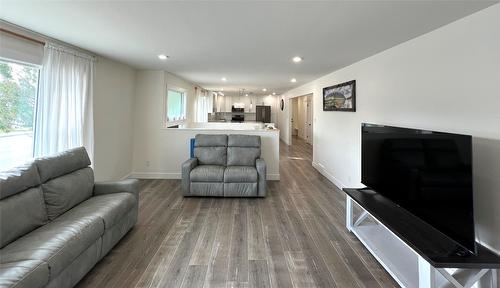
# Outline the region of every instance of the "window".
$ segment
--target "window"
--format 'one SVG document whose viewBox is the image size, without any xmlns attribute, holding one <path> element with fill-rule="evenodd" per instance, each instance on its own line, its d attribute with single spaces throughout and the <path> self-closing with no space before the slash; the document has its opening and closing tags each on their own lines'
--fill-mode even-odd
<svg viewBox="0 0 500 288">
<path fill-rule="evenodd" d="M 167 89 L 166 112 L 166 127 L 176 125 L 186 120 L 186 101 L 185 92 L 180 89 Z"/>
<path fill-rule="evenodd" d="M 31 66 L 0 60 L 0 171 L 7 170 L 15 166 L 25 162 L 33 157 L 33 133 L 35 109 L 38 87 L 39 68 Z"/>
</svg>

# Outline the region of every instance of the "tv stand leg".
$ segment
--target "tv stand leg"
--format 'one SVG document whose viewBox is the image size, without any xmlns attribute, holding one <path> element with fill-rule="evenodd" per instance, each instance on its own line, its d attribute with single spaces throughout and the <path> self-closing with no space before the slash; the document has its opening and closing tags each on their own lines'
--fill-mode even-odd
<svg viewBox="0 0 500 288">
<path fill-rule="evenodd" d="M 491 287 L 496 288 L 498 288 L 498 278 L 496 277 L 498 277 L 497 273 L 498 274 L 496 269 L 491 269 Z"/>
<path fill-rule="evenodd" d="M 427 262 L 426 260 L 419 256 L 418 259 L 418 267 L 419 279 L 419 283 L 418 287 L 421 288 L 435 288 L 437 287 L 436 282 L 436 269 Z"/>
<path fill-rule="evenodd" d="M 346 193 L 346 227 L 349 232 L 351 232 L 353 225 L 353 201 Z"/>
</svg>

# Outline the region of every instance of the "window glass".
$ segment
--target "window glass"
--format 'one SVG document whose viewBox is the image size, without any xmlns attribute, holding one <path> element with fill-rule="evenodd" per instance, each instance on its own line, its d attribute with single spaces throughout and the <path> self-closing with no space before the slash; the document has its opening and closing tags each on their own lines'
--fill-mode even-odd
<svg viewBox="0 0 500 288">
<path fill-rule="evenodd" d="M 185 119 L 185 93 L 180 91 L 174 90 L 170 90 L 169 88 L 167 96 L 167 122 L 170 122 L 181 121 Z"/>
<path fill-rule="evenodd" d="M 0 60 L 0 171 L 3 171 L 25 162 L 33 157 L 33 133 L 35 109 L 38 87 L 39 69 L 35 67 L 6 61 Z"/>
</svg>

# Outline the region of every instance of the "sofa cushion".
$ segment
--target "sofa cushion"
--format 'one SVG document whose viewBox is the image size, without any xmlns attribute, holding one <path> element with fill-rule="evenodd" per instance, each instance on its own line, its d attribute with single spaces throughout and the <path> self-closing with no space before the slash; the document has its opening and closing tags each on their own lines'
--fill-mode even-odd
<svg viewBox="0 0 500 288">
<path fill-rule="evenodd" d="M 93 192 L 94 178 L 92 168 L 87 167 L 59 177 L 50 180 L 42 185 L 42 188 L 47 209 L 48 219 L 53 220 L 73 207 L 91 197 Z"/>
<path fill-rule="evenodd" d="M 3 247 L 11 242 L 24 235 L 45 224 L 48 220 L 42 192 L 40 187 L 35 187 L 1 200 L 0 203 L 0 247 Z"/>
<path fill-rule="evenodd" d="M 23 191 L 29 188 L 37 186 L 41 184 L 40 177 L 37 169 L 34 163 L 29 163 L 22 166 L 14 168 L 10 170 L 4 172 L 0 172 L 0 200 L 10 196 Z"/>
<path fill-rule="evenodd" d="M 194 150 L 194 154 L 198 161 L 198 165 L 216 165 L 225 166 L 227 161 L 227 147 L 196 147 Z"/>
<path fill-rule="evenodd" d="M 197 134 L 195 137 L 195 147 L 226 147 L 228 143 L 228 136 L 226 135 L 219 135 L 201 134 Z"/>
<path fill-rule="evenodd" d="M 73 214 L 69 211 L 53 221 L 35 230 L 4 247 L 1 252 L 2 257 L 2 262 L 10 262 L 26 260 L 38 260 L 47 262 L 50 270 L 50 279 L 53 279 L 83 252 L 103 235 L 104 231 L 104 223 L 102 219 L 95 215 L 91 215 L 83 217 L 77 213 Z"/>
<path fill-rule="evenodd" d="M 17 261 L 4 263 L 0 263 L 0 287 L 28 287 L 32 288 L 45 287 L 49 279 L 49 270 L 48 265 L 46 262 L 38 260 L 25 260 L 23 261 Z"/>
<path fill-rule="evenodd" d="M 229 183 L 252 183 L 257 182 L 258 177 L 256 168 L 249 166 L 229 166 L 225 169 L 224 174 L 224 182 Z"/>
<path fill-rule="evenodd" d="M 254 135 L 246 135 L 234 134 L 228 136 L 228 147 L 251 147 L 260 148 L 261 146 L 261 140 L 260 136 Z"/>
<path fill-rule="evenodd" d="M 49 180 L 72 172 L 89 166 L 91 163 L 87 153 L 84 147 L 78 147 L 50 156 L 36 159 L 35 161 L 42 184 L 48 180 Z"/>
<path fill-rule="evenodd" d="M 195 142 L 194 155 L 198 160 L 198 165 L 226 165 L 227 159 L 227 153 L 226 149 L 227 145 L 227 135 L 215 135 L 199 134 L 195 136 Z"/>
<path fill-rule="evenodd" d="M 200 165 L 191 170 L 190 177 L 191 182 L 223 182 L 224 178 L 224 171 L 225 167 L 224 166 L 212 165 Z"/>
<path fill-rule="evenodd" d="M 126 192 L 116 193 L 95 196 L 83 202 L 63 215 L 62 217 L 68 214 L 75 218 L 90 216 L 93 217 L 98 217 L 102 219 L 104 223 L 104 229 L 107 230 L 114 226 L 117 223 L 130 211 L 137 205 L 137 199 L 133 194 Z"/>
<path fill-rule="evenodd" d="M 227 166 L 255 166 L 256 159 L 260 158 L 260 148 L 250 147 L 228 147 L 227 152 Z"/>
</svg>

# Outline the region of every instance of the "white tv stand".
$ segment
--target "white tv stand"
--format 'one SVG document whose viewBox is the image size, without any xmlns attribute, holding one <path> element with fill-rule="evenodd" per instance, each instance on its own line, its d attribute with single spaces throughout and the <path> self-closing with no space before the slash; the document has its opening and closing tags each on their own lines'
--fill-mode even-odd
<svg viewBox="0 0 500 288">
<path fill-rule="evenodd" d="M 394 230 L 400 224 L 390 223 L 383 218 L 388 216 L 377 217 L 376 213 L 371 213 L 358 202 L 365 203 L 369 197 L 361 198 L 360 191 L 353 189 L 343 189 L 346 193 L 346 228 L 355 235 L 396 281 L 402 287 L 432 288 L 443 287 L 452 287 L 459 288 L 478 287 L 477 283 L 481 283 L 481 288 L 487 287 L 498 288 L 497 270 L 500 266 L 496 254 L 490 255 L 482 245 L 477 257 L 472 255 L 464 261 L 461 257 L 454 255 L 442 257 L 443 259 L 429 258 L 429 253 L 422 253 L 421 244 L 409 243 L 412 239 L 402 240 L 406 236 Z M 426 252 L 432 251 L 433 247 L 424 247 Z M 388 203 L 380 203 L 370 207 L 381 206 Z M 408 223 L 407 228 L 415 223 Z M 407 214 L 400 217 L 405 218 Z"/>
</svg>

